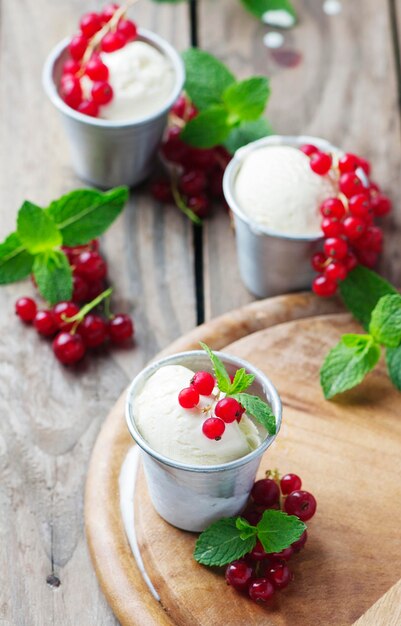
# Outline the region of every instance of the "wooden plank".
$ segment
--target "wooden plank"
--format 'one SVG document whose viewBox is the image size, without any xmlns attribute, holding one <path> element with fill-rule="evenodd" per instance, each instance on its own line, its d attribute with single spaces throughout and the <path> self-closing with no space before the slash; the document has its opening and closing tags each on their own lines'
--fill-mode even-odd
<svg viewBox="0 0 401 626">
<path fill-rule="evenodd" d="M 118 309 L 133 313 L 137 327 L 137 345 L 135 350 L 120 350 L 90 359 L 75 371 L 68 371 L 56 362 L 47 343 L 39 339 L 34 331 L 19 324 L 13 316 L 14 301 L 18 295 L 33 293 L 29 283 L 8 286 L 0 291 L 0 326 L 1 332 L 0 463 L 2 478 L 0 489 L 1 521 L 0 570 L 5 573 L 0 592 L 0 622 L 6 624 L 41 626 L 45 624 L 110 626 L 117 623 L 101 593 L 89 559 L 83 532 L 82 501 L 88 459 L 102 421 L 133 373 L 157 351 L 194 326 L 195 320 L 192 245 L 192 229 L 175 209 L 164 209 L 153 203 L 145 191 L 133 192 L 129 206 L 101 243 L 110 264 L 110 277 L 116 288 L 115 302 Z M 57 3 L 48 0 L 27 0 L 22 3 L 7 0 L 2 3 L 0 68 L 2 77 L 0 141 L 1 239 L 14 228 L 17 209 L 25 197 L 43 204 L 77 186 L 83 186 L 72 173 L 66 141 L 57 114 L 43 93 L 40 78 L 43 61 L 53 45 L 73 31 L 83 10 L 99 8 L 105 2 L 79 3 L 73 1 Z M 187 14 L 184 6 L 174 7 L 143 2 L 131 12 L 141 25 L 156 31 L 181 48 L 187 46 Z"/>
<path fill-rule="evenodd" d="M 267 28 L 245 13 L 239 2 L 206 0 L 201 3 L 200 19 L 201 29 L 200 44 L 226 62 L 241 78 L 257 72 L 271 77 L 272 95 L 268 110 L 268 117 L 277 133 L 286 134 L 313 134 L 325 137 L 345 149 L 359 153 L 372 161 L 374 177 L 392 197 L 395 208 L 393 216 L 386 220 L 386 239 L 382 270 L 392 280 L 401 284 L 401 259 L 399 253 L 399 240 L 401 225 L 401 193 L 398 183 L 401 163 L 400 152 L 400 127 L 394 54 L 388 7 L 386 3 L 378 13 L 375 0 L 356 0 L 342 3 L 342 13 L 334 16 L 324 15 L 321 2 L 311 0 L 300 0 L 296 3 L 300 19 L 299 26 L 285 34 L 285 49 L 301 55 L 301 62 L 294 68 L 280 66 L 262 41 Z M 205 287 L 205 309 L 207 320 L 248 301 L 252 298 L 239 283 L 235 254 L 235 240 L 224 211 L 220 210 L 204 227 Z"/>
<path fill-rule="evenodd" d="M 398 626 L 401 622 L 401 581 L 399 581 L 370 608 L 360 619 L 355 622 L 353 626 Z"/>
</svg>

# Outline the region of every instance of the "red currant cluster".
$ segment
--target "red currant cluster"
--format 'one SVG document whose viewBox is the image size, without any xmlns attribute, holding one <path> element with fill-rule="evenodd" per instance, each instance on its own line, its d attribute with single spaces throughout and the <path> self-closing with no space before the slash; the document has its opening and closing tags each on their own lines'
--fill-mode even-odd
<svg viewBox="0 0 401 626">
<path fill-rule="evenodd" d="M 151 187 L 152 194 L 157 201 L 165 203 L 176 203 L 179 208 L 185 211 L 187 209 L 201 219 L 209 217 L 213 199 L 223 200 L 222 180 L 225 168 L 232 157 L 222 145 L 211 149 L 202 149 L 194 148 L 184 143 L 180 137 L 181 132 L 186 123 L 198 115 L 198 111 L 185 95 L 181 95 L 170 111 L 172 124 L 168 129 L 166 137 L 161 147 L 161 155 L 170 165 L 170 177 L 154 181 Z"/>
<path fill-rule="evenodd" d="M 206 413 L 213 410 L 214 415 L 204 420 L 202 427 L 202 432 L 208 439 L 220 440 L 225 430 L 225 424 L 234 422 L 235 420 L 240 421 L 245 410 L 234 398 L 226 397 L 217 402 L 214 406 L 212 405 L 204 407 L 202 412 Z M 200 396 L 211 396 L 215 387 L 215 379 L 209 372 L 203 371 L 198 371 L 193 376 L 190 386 L 180 391 L 178 398 L 179 404 L 186 409 L 193 409 L 200 403 Z"/>
<path fill-rule="evenodd" d="M 111 343 L 120 344 L 131 338 L 134 332 L 133 322 L 129 316 L 121 313 L 114 315 L 108 314 L 106 319 L 99 315 L 92 312 L 93 308 L 103 300 L 111 290 L 105 291 L 105 280 L 107 272 L 107 264 L 98 251 L 98 240 L 93 240 L 88 246 L 62 247 L 72 267 L 73 275 L 73 292 L 72 301 L 66 301 L 58 302 L 54 307 L 38 310 L 37 304 L 32 298 L 24 297 L 18 299 L 15 306 L 16 313 L 25 323 L 32 323 L 39 334 L 46 337 L 55 337 L 53 343 L 53 350 L 58 360 L 65 364 L 72 364 L 82 359 L 88 348 L 92 349 L 100 346 L 110 339 Z M 81 309 L 78 303 L 86 303 Z"/>
<path fill-rule="evenodd" d="M 60 95 L 67 105 L 83 114 L 95 117 L 99 116 L 99 108 L 109 103 L 113 97 L 113 91 L 109 81 L 109 69 L 98 54 L 99 51 L 108 53 L 116 51 L 137 38 L 137 28 L 135 24 L 124 17 L 124 10 L 114 3 L 105 6 L 101 13 L 87 13 L 80 20 L 80 33 L 72 37 L 68 49 L 70 58 L 64 63 L 60 85 Z M 84 75 L 92 81 L 89 96 L 85 98 L 81 80 Z"/>
<path fill-rule="evenodd" d="M 265 553 L 262 544 L 258 541 L 252 551 L 243 558 L 230 563 L 226 569 L 225 576 L 227 583 L 239 591 L 247 593 L 252 600 L 262 602 L 270 600 L 276 591 L 286 588 L 293 579 L 293 575 L 288 565 L 289 559 L 303 548 L 307 540 L 307 531 L 305 530 L 301 537 L 289 547 L 278 553 Z M 302 483 L 300 477 L 294 474 L 287 474 L 280 479 L 267 478 L 255 482 L 251 493 L 251 501 L 241 516 L 254 526 L 261 520 L 264 510 L 272 508 L 281 509 L 291 515 L 295 515 L 304 522 L 311 519 L 315 513 L 317 504 L 313 495 L 306 491 L 301 490 Z"/>
<path fill-rule="evenodd" d="M 330 174 L 338 186 L 338 196 L 325 199 L 320 208 L 322 219 L 321 228 L 325 237 L 324 251 L 315 254 L 312 258 L 312 266 L 320 274 L 313 280 L 312 289 L 318 296 L 331 296 L 335 294 L 339 282 L 345 279 L 348 273 L 359 263 L 370 268 L 375 266 L 383 244 L 383 232 L 374 222 L 375 218 L 388 214 L 392 208 L 390 198 L 382 194 L 378 185 L 370 181 L 370 165 L 368 161 L 353 154 L 345 153 L 335 164 L 331 155 L 319 151 L 315 146 L 308 144 L 300 148 L 310 159 L 310 167 L 317 174 L 322 176 Z M 368 186 L 364 185 L 360 176 L 360 171 L 364 172 L 365 177 L 368 181 Z"/>
</svg>

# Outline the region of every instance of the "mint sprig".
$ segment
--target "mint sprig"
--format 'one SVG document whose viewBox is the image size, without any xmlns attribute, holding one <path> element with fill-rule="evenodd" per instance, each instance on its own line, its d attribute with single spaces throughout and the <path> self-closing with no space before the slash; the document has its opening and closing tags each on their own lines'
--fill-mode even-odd
<svg viewBox="0 0 401 626">
<path fill-rule="evenodd" d="M 34 260 L 34 256 L 26 251 L 18 235 L 15 231 L 7 237 L 0 245 L 0 284 L 8 284 L 25 278 L 31 273 Z"/>
<path fill-rule="evenodd" d="M 22 244 L 27 251 L 32 254 L 38 254 L 54 248 L 61 245 L 62 241 L 61 233 L 52 219 L 46 215 L 42 208 L 26 200 L 19 210 L 17 218 L 17 234 Z"/>
<path fill-rule="evenodd" d="M 250 414 L 259 423 L 265 428 L 270 435 L 276 434 L 276 419 L 269 405 L 256 396 L 245 393 L 230 393 L 229 395 L 238 401 L 244 408 L 247 414 Z"/>
<path fill-rule="evenodd" d="M 296 13 L 293 4 L 288 0 L 241 0 L 242 4 L 244 5 L 247 10 L 260 19 L 263 19 L 267 13 L 272 12 L 278 11 L 287 13 L 295 22 L 296 18 Z"/>
<path fill-rule="evenodd" d="M 209 357 L 211 361 L 218 388 L 223 392 L 227 393 L 230 388 L 231 384 L 230 378 L 228 373 L 223 363 L 211 349 L 204 343 L 200 342 L 201 347 L 205 350 Z"/>
<path fill-rule="evenodd" d="M 34 277 L 38 288 L 41 294 L 51 306 L 61 301 L 70 300 L 72 293 L 72 272 L 71 267 L 65 254 L 60 250 L 51 250 L 36 255 L 34 260 L 33 269 Z"/>
<path fill-rule="evenodd" d="M 375 339 L 379 343 L 391 348 L 397 348 L 401 342 L 401 295 L 395 294 L 385 296 L 380 299 L 372 313 L 369 329 L 370 333 Z"/>
<path fill-rule="evenodd" d="M 262 543 L 263 547 L 267 553 L 279 552 L 286 548 L 299 539 L 307 527 L 298 517 L 290 515 L 280 510 L 269 509 L 264 512 L 262 518 L 257 526 L 253 526 L 241 517 L 233 518 L 224 518 L 214 523 L 200 534 L 195 546 L 194 557 L 197 562 L 209 566 L 222 566 L 242 557 L 251 551 L 258 540 Z"/>
</svg>

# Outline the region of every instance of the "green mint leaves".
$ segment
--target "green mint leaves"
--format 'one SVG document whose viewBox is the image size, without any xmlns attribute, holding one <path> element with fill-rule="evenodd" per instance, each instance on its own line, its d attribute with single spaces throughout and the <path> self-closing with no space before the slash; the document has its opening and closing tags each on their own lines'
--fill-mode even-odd
<svg viewBox="0 0 401 626">
<path fill-rule="evenodd" d="M 266 18 L 266 14 L 277 12 L 284 12 L 291 18 L 292 23 L 295 23 L 296 19 L 296 12 L 290 0 L 241 0 L 242 3 L 248 11 L 260 19 Z M 271 25 L 279 25 L 277 22 Z"/>
<path fill-rule="evenodd" d="M 392 382 L 395 387 L 401 392 L 401 345 L 396 348 L 388 348 L 386 352 L 386 362 L 389 375 Z"/>
<path fill-rule="evenodd" d="M 103 234 L 121 212 L 128 197 L 128 188 L 119 187 L 104 193 L 89 189 L 76 190 L 59 198 L 44 209 L 26 200 L 19 210 L 17 218 L 17 230 L 9 235 L 0 245 L 0 284 L 8 284 L 25 278 L 33 271 L 39 291 L 50 305 L 58 301 L 70 299 L 72 294 L 72 279 L 71 268 L 65 255 L 60 249 L 61 245 L 73 246 L 87 243 Z"/>
<path fill-rule="evenodd" d="M 257 396 L 251 395 L 243 392 L 253 383 L 255 377 L 251 374 L 247 374 L 244 368 L 237 369 L 232 383 L 224 365 L 215 353 L 204 343 L 200 342 L 201 347 L 206 351 L 212 363 L 214 373 L 219 390 L 238 401 L 244 408 L 246 412 L 265 428 L 270 435 L 276 434 L 276 419 L 269 405 Z"/>
<path fill-rule="evenodd" d="M 199 115 L 187 123 L 181 134 L 181 138 L 188 144 L 198 148 L 210 148 L 224 143 L 229 151 L 233 151 L 242 145 L 250 142 L 249 135 L 254 140 L 269 134 L 269 127 L 262 116 L 270 94 L 268 79 L 262 76 L 256 76 L 238 82 L 228 68 L 212 55 L 200 49 L 191 48 L 182 54 L 186 70 L 186 78 L 185 89 L 188 95 L 199 111 Z M 240 132 L 244 126 L 244 132 Z M 249 127 L 250 122 L 254 125 Z"/>
<path fill-rule="evenodd" d="M 251 525 L 244 519 L 240 517 L 234 518 L 224 518 L 214 523 L 207 529 L 200 534 L 195 546 L 194 557 L 197 562 L 209 566 L 223 566 L 234 560 L 241 558 L 251 551 L 258 540 L 262 542 L 263 547 L 267 553 L 278 552 L 286 548 L 299 539 L 307 527 L 298 517 L 289 515 L 282 511 L 270 509 L 265 511 L 262 518 L 256 527 Z"/>
<path fill-rule="evenodd" d="M 377 304 L 372 313 L 369 329 L 371 335 L 375 338 L 377 342 L 391 348 L 395 348 L 399 346 L 401 342 L 401 295 L 395 294 L 382 297 Z"/>
</svg>

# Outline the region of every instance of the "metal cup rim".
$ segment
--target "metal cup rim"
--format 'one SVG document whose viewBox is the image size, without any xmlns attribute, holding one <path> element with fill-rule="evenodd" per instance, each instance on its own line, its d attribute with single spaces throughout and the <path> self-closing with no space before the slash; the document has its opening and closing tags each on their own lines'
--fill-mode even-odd
<svg viewBox="0 0 401 626">
<path fill-rule="evenodd" d="M 128 389 L 125 404 L 125 416 L 129 432 L 141 449 L 163 465 L 190 472 L 199 473 L 215 473 L 235 469 L 247 464 L 263 454 L 274 441 L 279 433 L 282 421 L 282 405 L 280 397 L 275 387 L 271 381 L 262 371 L 243 359 L 218 351 L 213 351 L 220 359 L 234 365 L 239 368 L 243 367 L 258 378 L 266 390 L 269 397 L 269 401 L 276 419 L 276 434 L 268 435 L 257 448 L 248 454 L 238 459 L 225 463 L 214 465 L 191 465 L 173 460 L 155 451 L 146 441 L 139 432 L 136 426 L 133 414 L 132 396 L 141 382 L 162 366 L 181 360 L 189 360 L 194 357 L 206 356 L 204 350 L 194 350 L 174 354 L 153 362 L 141 371 L 133 380 Z"/>
<path fill-rule="evenodd" d="M 70 42 L 70 38 L 68 37 L 59 42 L 51 51 L 46 59 L 42 73 L 42 83 L 45 91 L 50 100 L 59 111 L 71 118 L 84 123 L 90 126 L 108 129 L 122 129 L 130 127 L 143 125 L 162 115 L 168 111 L 177 99 L 181 92 L 185 81 L 185 72 L 183 60 L 174 47 L 163 38 L 151 31 L 143 28 L 138 28 L 138 33 L 139 39 L 161 50 L 170 61 L 175 73 L 175 84 L 170 96 L 164 105 L 158 110 L 150 115 L 141 116 L 132 121 L 128 120 L 107 120 L 88 116 L 76 111 L 64 103 L 58 92 L 58 90 L 53 79 L 53 69 L 55 63 Z"/>
</svg>

